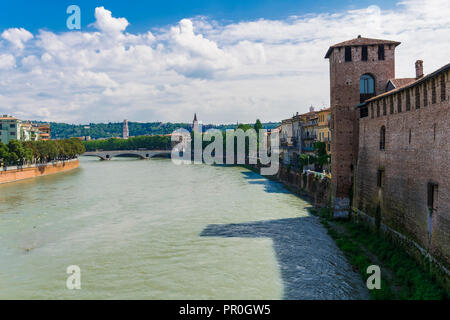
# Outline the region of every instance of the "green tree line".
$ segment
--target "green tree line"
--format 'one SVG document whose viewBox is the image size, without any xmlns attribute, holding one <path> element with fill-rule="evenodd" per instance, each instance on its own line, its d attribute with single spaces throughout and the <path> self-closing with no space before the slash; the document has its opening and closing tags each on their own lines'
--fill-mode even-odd
<svg viewBox="0 0 450 320">
<path fill-rule="evenodd" d="M 171 150 L 171 136 L 160 136 L 156 135 L 154 136 L 144 136 L 132 137 L 128 139 L 122 139 L 112 138 L 104 140 L 97 140 L 85 141 L 84 144 L 86 151 L 92 151 L 103 150 L 107 151 L 116 150 L 136 150 L 140 149 L 153 150 Z"/>
<path fill-rule="evenodd" d="M 72 138 L 73 139 L 41 141 L 29 141 L 23 142 L 16 140 L 12 140 L 6 145 L 0 142 L 0 162 L 1 166 L 20 165 L 38 163 L 45 163 L 57 160 L 67 160 L 76 158 L 79 155 L 85 152 L 84 144 L 78 139 Z"/>
<path fill-rule="evenodd" d="M 123 132 L 123 123 L 100 123 L 96 124 L 92 123 L 85 125 L 80 125 L 61 123 L 50 122 L 52 139 L 63 139 L 67 138 L 89 136 L 93 139 L 121 137 Z M 147 123 L 129 122 L 129 128 L 130 136 L 155 135 L 164 135 L 173 133 L 177 129 L 182 128 L 191 131 L 191 123 L 173 123 L 151 122 Z M 203 124 L 203 130 L 216 129 L 223 131 L 236 128 L 236 124 L 223 124 L 217 125 L 209 124 L 207 125 Z M 272 129 L 279 125 L 279 123 L 265 123 L 261 125 L 266 129 Z"/>
<path fill-rule="evenodd" d="M 104 150 L 102 151 L 121 150 L 136 150 L 140 149 L 153 150 L 170 150 L 172 147 L 171 136 L 152 135 L 154 136 L 142 136 L 132 137 L 128 139 L 112 138 L 101 140 L 84 141 L 84 144 L 86 151 L 97 151 Z M 240 124 L 238 128 L 247 131 L 250 127 L 259 130 L 263 126 L 258 119 L 255 125 Z M 204 148 L 215 140 L 213 137 L 211 141 L 203 141 L 202 137 L 202 144 Z M 218 130 L 222 131 L 224 147 L 226 146 L 226 132 L 219 129 Z M 193 135 L 191 132 L 192 150 L 194 147 L 193 145 L 194 141 Z M 248 150 L 248 138 L 246 138 L 246 150 Z M 202 128 L 206 131 L 208 126 Z M 237 148 L 237 144 L 235 142 L 235 148 Z M 203 138 L 204 133 L 202 135 Z"/>
</svg>

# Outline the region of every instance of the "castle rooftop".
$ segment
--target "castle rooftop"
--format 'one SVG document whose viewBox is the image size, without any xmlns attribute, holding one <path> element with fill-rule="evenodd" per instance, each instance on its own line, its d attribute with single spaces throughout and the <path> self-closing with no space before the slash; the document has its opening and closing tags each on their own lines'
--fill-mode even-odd
<svg viewBox="0 0 450 320">
<path fill-rule="evenodd" d="M 334 48 L 338 48 L 348 46 L 355 46 L 372 45 L 385 44 L 397 46 L 400 45 L 401 42 L 389 40 L 366 38 L 359 36 L 358 37 L 353 39 L 338 43 L 330 47 L 327 52 L 325 58 L 329 58 Z"/>
</svg>

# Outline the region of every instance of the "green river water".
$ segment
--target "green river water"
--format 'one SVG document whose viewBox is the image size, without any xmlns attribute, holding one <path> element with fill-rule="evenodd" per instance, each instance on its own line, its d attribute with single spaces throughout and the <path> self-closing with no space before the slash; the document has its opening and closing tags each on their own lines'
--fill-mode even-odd
<svg viewBox="0 0 450 320">
<path fill-rule="evenodd" d="M 309 215 L 306 209 L 310 204 L 286 191 L 281 185 L 240 167 L 193 165 L 175 166 L 169 159 L 136 160 L 128 158 L 102 162 L 95 159 L 82 157 L 80 168 L 70 172 L 13 183 L 0 185 L 0 299 L 361 299 L 368 298 L 368 292 L 359 275 L 353 271 L 339 250 L 315 217 Z M 66 285 L 66 268 L 75 264 L 81 268 L 81 290 L 67 290 Z"/>
</svg>

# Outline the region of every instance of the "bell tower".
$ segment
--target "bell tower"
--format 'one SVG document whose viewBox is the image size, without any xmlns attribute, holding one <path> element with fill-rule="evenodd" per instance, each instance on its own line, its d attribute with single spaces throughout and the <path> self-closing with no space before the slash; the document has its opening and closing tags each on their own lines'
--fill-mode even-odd
<svg viewBox="0 0 450 320">
<path fill-rule="evenodd" d="M 124 120 L 123 123 L 123 139 L 128 139 L 129 137 L 129 131 L 128 120 Z"/>
<path fill-rule="evenodd" d="M 330 105 L 331 109 L 332 155 L 331 167 L 332 171 L 332 205 L 334 216 L 347 216 L 351 210 L 351 199 L 353 184 L 353 173 L 357 164 L 359 137 L 359 115 L 356 109 L 357 105 L 371 97 L 384 92 L 389 79 L 395 78 L 395 49 L 400 42 L 386 40 L 365 38 L 358 36 L 357 38 L 339 43 L 332 46 L 328 49 L 325 58 L 330 60 Z"/>
<path fill-rule="evenodd" d="M 194 114 L 194 118 L 192 126 L 192 131 L 194 132 L 198 132 L 199 130 L 199 125 L 196 113 Z"/>
</svg>

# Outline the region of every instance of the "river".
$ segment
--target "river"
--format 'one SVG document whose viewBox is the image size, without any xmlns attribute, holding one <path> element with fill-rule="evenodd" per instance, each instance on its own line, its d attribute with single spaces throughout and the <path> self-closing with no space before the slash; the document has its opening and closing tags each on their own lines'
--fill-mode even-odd
<svg viewBox="0 0 450 320">
<path fill-rule="evenodd" d="M 240 167 L 193 165 L 175 166 L 169 159 L 136 160 L 128 158 L 102 162 L 95 159 L 82 157 L 80 168 L 73 171 L 4 185 L 0 185 L 0 299 L 361 299 L 368 298 L 368 292 L 359 275 L 355 273 L 317 218 L 306 212 L 310 204 L 286 191 L 281 185 Z M 66 285 L 66 268 L 72 264 L 81 268 L 81 290 L 67 290 Z"/>
</svg>

